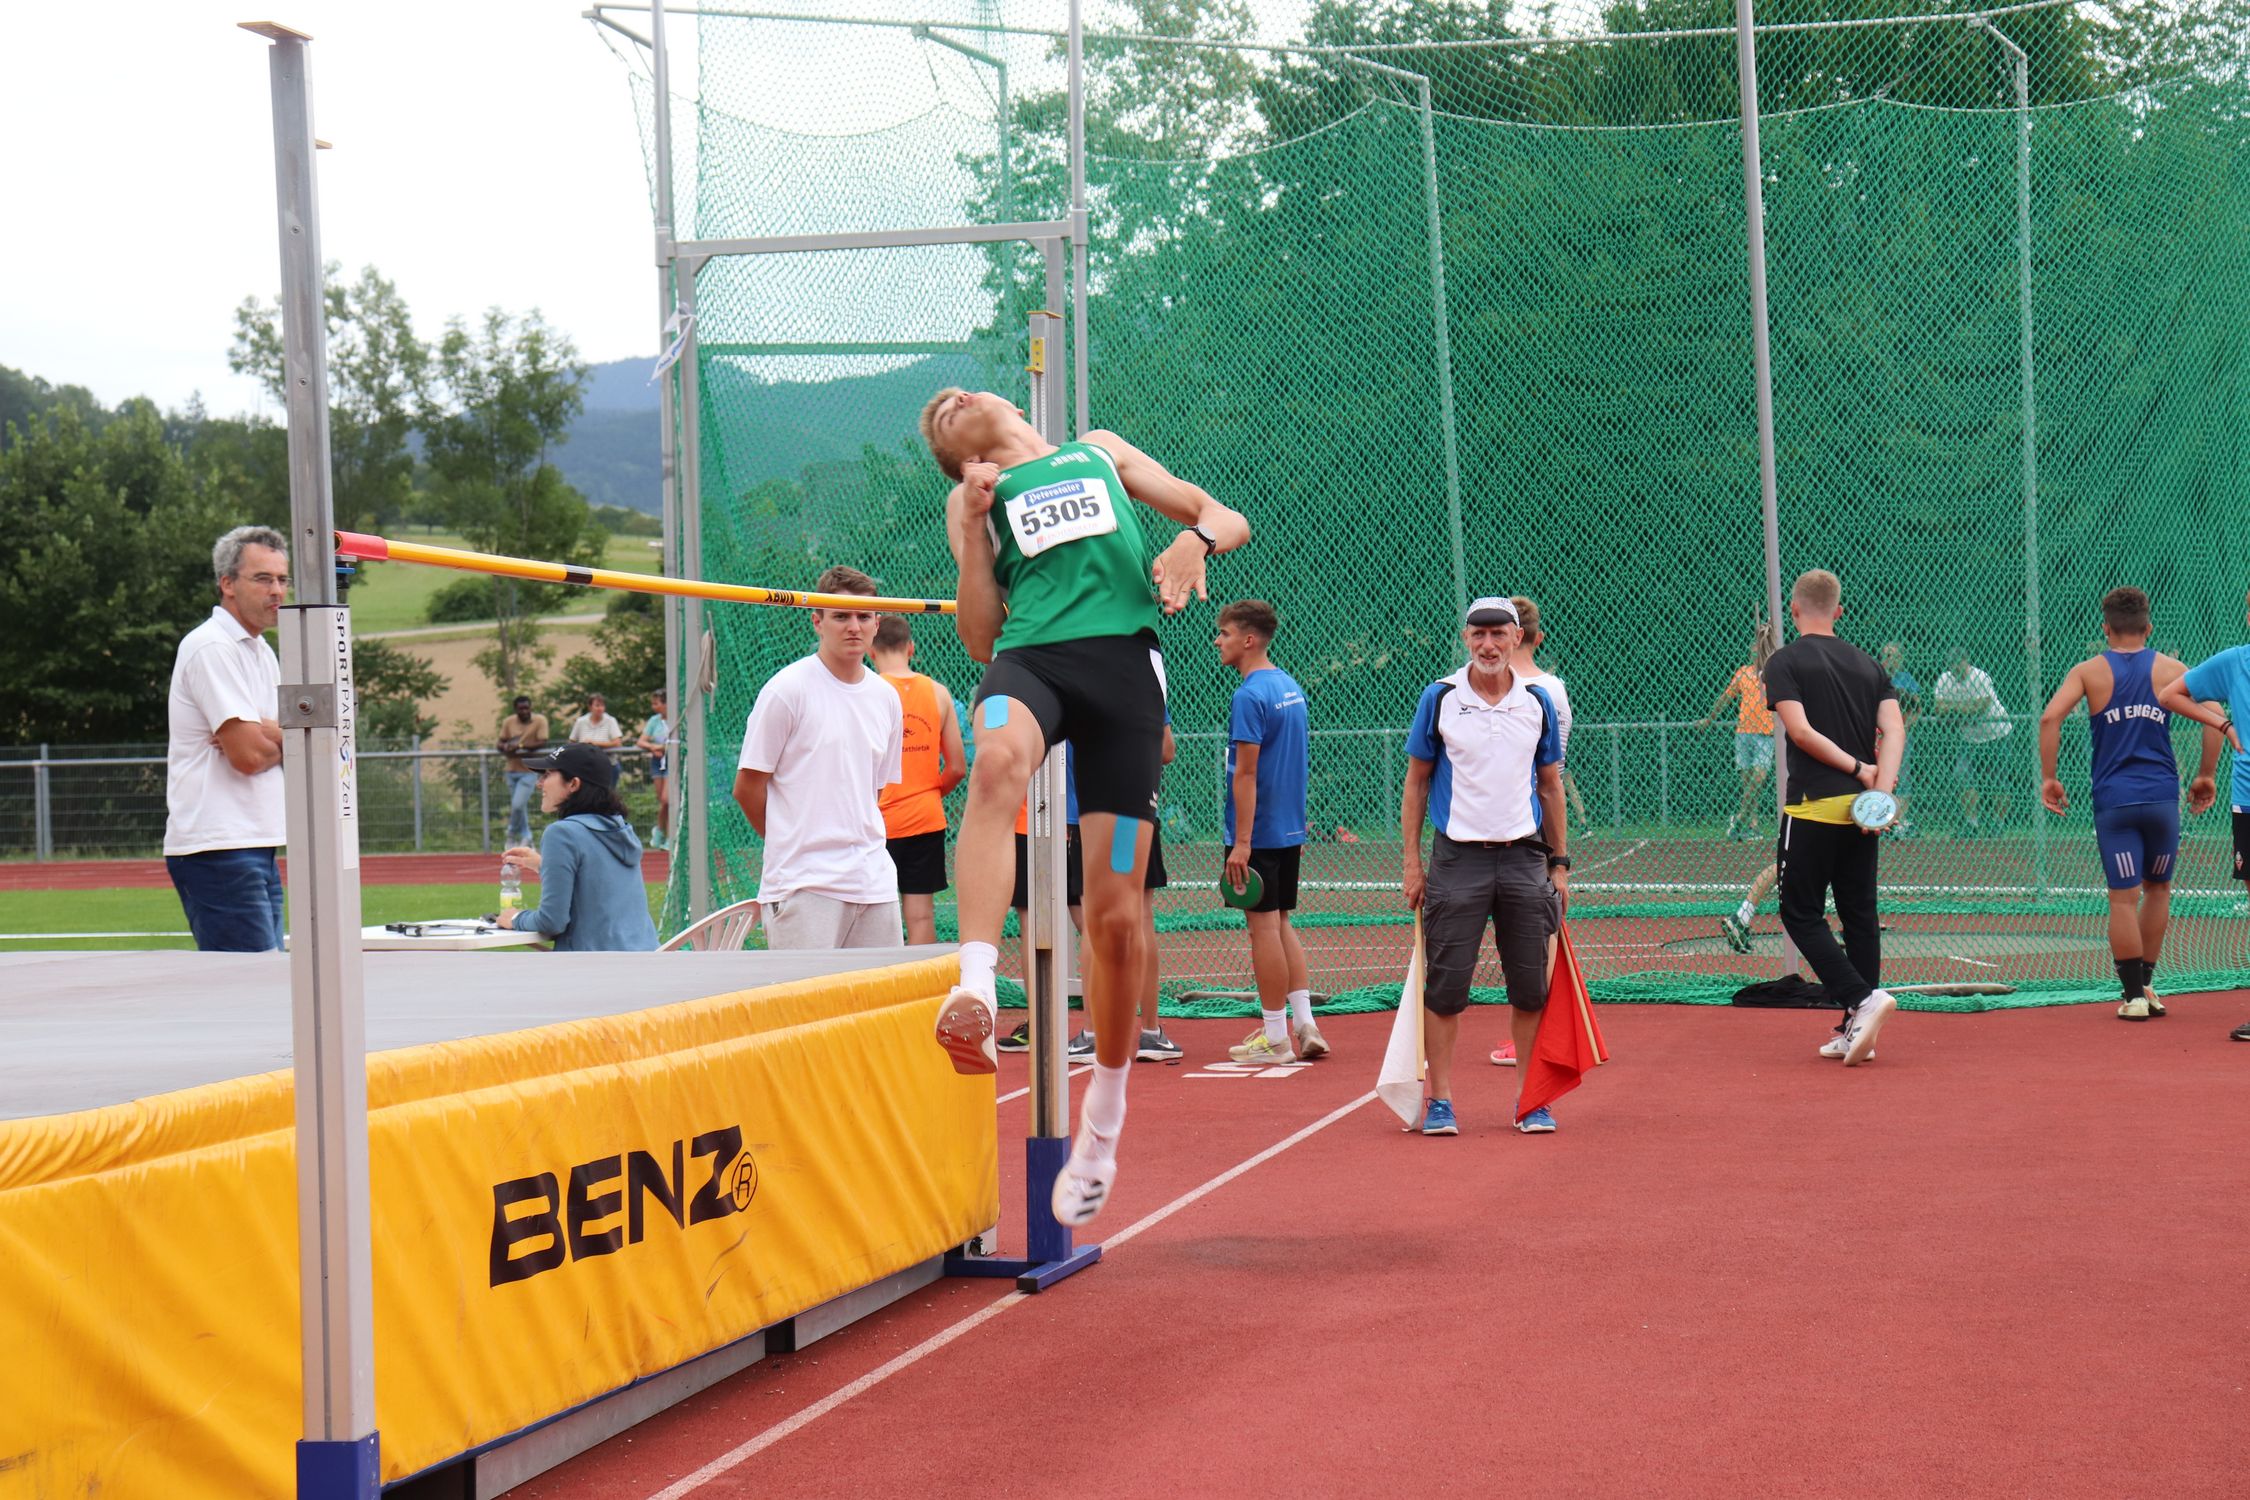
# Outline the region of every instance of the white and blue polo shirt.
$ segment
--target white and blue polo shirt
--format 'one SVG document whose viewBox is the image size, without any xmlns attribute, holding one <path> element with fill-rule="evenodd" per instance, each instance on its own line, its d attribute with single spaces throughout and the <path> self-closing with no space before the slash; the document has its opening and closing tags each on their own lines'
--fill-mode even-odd
<svg viewBox="0 0 2250 1500">
<path fill-rule="evenodd" d="M 1560 720 L 1547 693 L 1515 673 L 1509 693 L 1491 705 L 1468 685 L 1468 666 L 1424 689 L 1408 734 L 1407 753 L 1415 760 L 1434 763 L 1427 813 L 1434 827 L 1450 839 L 1465 842 L 1505 842 L 1530 836 L 1540 830 L 1541 816 L 1535 793 L 1537 769 L 1563 761 Z"/>
</svg>

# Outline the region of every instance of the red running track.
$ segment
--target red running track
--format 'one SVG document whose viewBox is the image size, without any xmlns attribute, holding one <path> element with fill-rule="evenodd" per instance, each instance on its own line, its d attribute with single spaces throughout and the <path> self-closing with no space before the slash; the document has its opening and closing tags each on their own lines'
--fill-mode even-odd
<svg viewBox="0 0 2250 1500">
<path fill-rule="evenodd" d="M 2167 1021 L 2127 1027 L 2104 1006 L 1896 1018 L 1871 1065 L 1853 1071 L 1813 1056 L 1829 1024 L 1823 1013 L 1605 1006 L 1615 1061 L 1560 1105 L 1561 1134 L 1522 1138 L 1504 1125 L 1514 1075 L 1482 1062 L 1500 1018 L 1478 1011 L 1456 1093 L 1467 1133 L 1456 1139 L 1411 1138 L 1372 1100 L 1139 1233 L 1092 1270 L 1030 1299 L 987 1283 L 942 1282 L 798 1355 L 773 1358 L 511 1493 L 523 1500 L 630 1500 L 827 1494 L 877 1497 L 1496 1494 L 1505 1488 L 1541 1496 L 2240 1496 L 2238 1444 L 2250 1376 L 2250 1194 L 2244 1193 L 2250 1047 L 2227 1041 L 2250 997 L 2183 996 Z M 1286 1078 L 1194 1079 L 1195 1066 L 1136 1068 L 1121 1182 L 1098 1227 L 1111 1237 L 1369 1090 L 1388 1016 L 1336 1019 L 1338 1056 Z M 1019 1224 L 1022 1100 L 1002 1106 L 1005 1218 Z M 1239 1022 L 1179 1022 L 1174 1032 L 1196 1058 L 1221 1057 Z M 958 1336 L 824 1412 L 817 1405 L 949 1329 Z M 1022 1086 L 1022 1060 L 1003 1059 L 1002 1094 Z"/>
<path fill-rule="evenodd" d="M 163 860 L 13 861 L 0 863 L 0 891 L 124 888 L 168 888 L 171 883 Z M 442 853 L 365 855 L 361 864 L 361 880 L 364 885 L 406 885 L 487 883 L 496 878 L 500 856 L 495 853 Z M 658 883 L 668 880 L 669 854 L 663 851 L 644 851 L 643 878 Z"/>
</svg>

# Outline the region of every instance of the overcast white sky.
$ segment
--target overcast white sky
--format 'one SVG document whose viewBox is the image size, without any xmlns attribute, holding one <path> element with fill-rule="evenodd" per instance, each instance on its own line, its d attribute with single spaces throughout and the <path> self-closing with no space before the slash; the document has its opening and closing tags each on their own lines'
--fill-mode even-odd
<svg viewBox="0 0 2250 1500">
<path fill-rule="evenodd" d="M 214 414 L 257 409 L 262 393 L 226 368 L 234 307 L 247 295 L 269 296 L 279 284 L 266 42 L 235 23 L 269 17 L 311 34 L 316 131 L 336 148 L 320 155 L 323 252 L 351 275 L 371 263 L 396 281 L 426 335 L 488 306 L 540 310 L 592 361 L 646 355 L 657 348 L 650 201 L 624 69 L 570 0 L 130 0 L 45 4 L 0 0 L 0 134 L 10 157 L 0 229 L 0 362 L 54 382 L 85 385 L 107 404 L 141 394 L 173 408 L 199 389 Z"/>
</svg>

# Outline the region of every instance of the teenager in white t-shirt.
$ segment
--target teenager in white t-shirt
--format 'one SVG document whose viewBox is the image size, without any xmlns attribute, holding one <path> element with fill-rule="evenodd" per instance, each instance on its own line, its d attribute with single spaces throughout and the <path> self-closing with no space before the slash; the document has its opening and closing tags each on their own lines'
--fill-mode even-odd
<svg viewBox="0 0 2250 1500">
<path fill-rule="evenodd" d="M 761 689 L 749 716 L 733 796 L 766 845 L 759 896 L 769 950 L 899 946 L 904 936 L 896 872 L 887 848 L 878 795 L 882 787 L 901 779 L 904 725 L 900 695 L 864 664 L 879 618 L 875 611 L 810 610 L 818 651 L 778 671 Z M 816 582 L 817 592 L 875 596 L 874 581 L 855 569 L 839 566 L 827 569 Z"/>
</svg>

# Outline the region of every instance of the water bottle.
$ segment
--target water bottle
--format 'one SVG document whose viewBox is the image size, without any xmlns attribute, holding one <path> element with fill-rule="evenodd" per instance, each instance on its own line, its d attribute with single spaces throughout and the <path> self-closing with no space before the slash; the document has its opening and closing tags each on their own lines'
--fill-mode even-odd
<svg viewBox="0 0 2250 1500">
<path fill-rule="evenodd" d="M 513 913 L 521 910 L 522 903 L 522 890 L 519 869 L 514 860 L 504 860 L 500 871 L 499 894 L 499 911 Z"/>
</svg>

